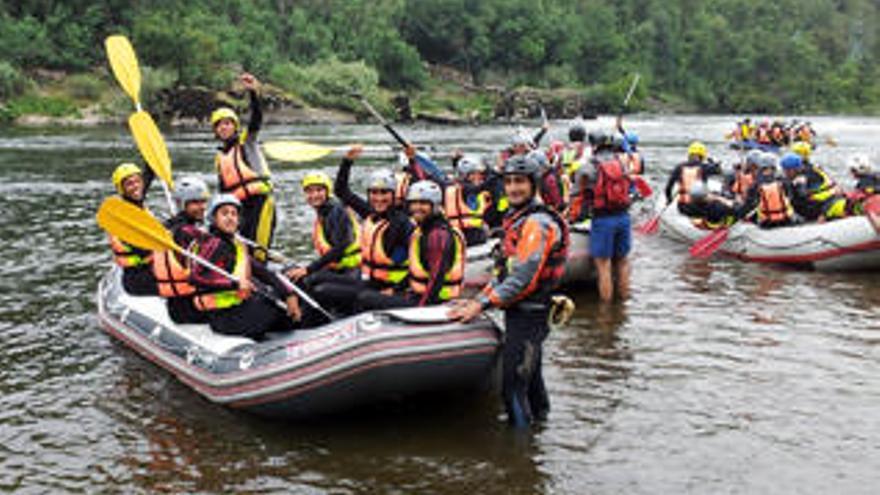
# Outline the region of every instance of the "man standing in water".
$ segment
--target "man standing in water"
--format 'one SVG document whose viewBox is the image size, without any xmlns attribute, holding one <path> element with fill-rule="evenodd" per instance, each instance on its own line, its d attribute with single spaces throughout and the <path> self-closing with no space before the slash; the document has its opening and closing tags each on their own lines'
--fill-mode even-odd
<svg viewBox="0 0 880 495">
<path fill-rule="evenodd" d="M 259 148 L 257 137 L 262 121 L 262 113 L 258 94 L 259 82 L 253 75 L 246 73 L 241 75 L 240 80 L 248 92 L 250 100 L 250 117 L 247 128 L 242 132 L 239 117 L 231 108 L 220 107 L 211 114 L 211 122 L 215 136 L 221 143 L 215 158 L 220 193 L 233 194 L 242 204 L 242 214 L 240 234 L 266 248 L 270 248 L 275 226 L 275 208 L 269 169 L 267 164 Z M 260 262 L 265 260 L 266 250 L 255 250 L 253 254 Z"/>
<path fill-rule="evenodd" d="M 525 427 L 546 417 L 550 407 L 542 373 L 542 345 L 549 332 L 548 319 L 552 292 L 558 284 L 563 273 L 569 242 L 567 223 L 559 215 L 545 206 L 537 199 L 540 165 L 528 156 L 515 156 L 508 160 L 503 170 L 504 191 L 509 200 L 510 208 L 504 220 L 503 258 L 497 258 L 498 276 L 474 299 L 459 301 L 449 313 L 450 317 L 466 322 L 476 317 L 488 307 L 504 308 L 506 333 L 503 351 L 503 398 L 510 424 L 516 427 Z"/>
</svg>

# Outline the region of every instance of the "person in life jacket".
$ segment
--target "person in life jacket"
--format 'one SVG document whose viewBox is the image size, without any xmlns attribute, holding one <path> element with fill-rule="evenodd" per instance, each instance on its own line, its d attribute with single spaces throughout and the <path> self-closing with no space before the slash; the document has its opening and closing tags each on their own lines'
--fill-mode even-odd
<svg viewBox="0 0 880 495">
<path fill-rule="evenodd" d="M 486 219 L 490 228 L 495 229 L 500 226 L 508 206 L 508 201 L 504 193 L 503 181 L 501 175 L 508 159 L 514 156 L 522 156 L 539 147 L 541 141 L 549 130 L 549 123 L 544 121 L 541 127 L 533 137 L 529 137 L 525 129 L 518 127 L 509 139 L 509 146 L 496 155 L 495 166 L 488 180 L 491 186 L 490 190 L 494 211 L 487 214 Z"/>
<path fill-rule="evenodd" d="M 241 235 L 265 248 L 254 250 L 253 254 L 259 260 L 264 261 L 273 239 L 276 219 L 273 187 L 267 162 L 261 152 L 257 138 L 262 124 L 262 111 L 258 94 L 259 82 L 254 76 L 246 73 L 239 78 L 248 92 L 250 100 L 250 118 L 246 129 L 242 130 L 238 115 L 230 108 L 220 107 L 211 114 L 211 124 L 216 138 L 221 144 L 215 157 L 215 165 L 218 176 L 219 192 L 233 194 L 242 204 Z"/>
<path fill-rule="evenodd" d="M 113 255 L 115 264 L 122 268 L 122 284 L 126 292 L 132 295 L 154 295 L 159 294 L 152 268 L 153 252 L 131 245 L 112 235 L 108 235 L 109 241 Z M 123 163 L 116 167 L 111 178 L 114 187 L 118 195 L 126 201 L 140 208 L 144 208 L 145 194 L 155 176 L 152 170 L 148 168 L 144 171 L 134 163 Z"/>
<path fill-rule="evenodd" d="M 208 207 L 207 216 L 210 231 L 192 244 L 191 251 L 234 276 L 237 280 L 232 280 L 198 263 L 192 263 L 190 281 L 198 290 L 193 300 L 195 307 L 204 313 L 212 330 L 223 335 L 239 335 L 260 340 L 270 331 L 288 331 L 297 327 L 296 321 L 307 319 L 300 308 L 298 298 L 280 276 L 249 256 L 247 247 L 235 237 L 238 229 L 241 207 L 241 203 L 234 195 L 226 193 L 215 196 Z M 283 301 L 286 311 L 278 306 L 279 299 Z"/>
<path fill-rule="evenodd" d="M 531 152 L 527 155 L 539 164 L 540 171 L 539 192 L 542 202 L 547 206 L 563 215 L 567 214 L 568 203 L 571 185 L 566 173 L 562 170 L 561 165 L 556 165 L 548 159 L 546 153 L 538 150 Z"/>
<path fill-rule="evenodd" d="M 452 226 L 444 216 L 442 206 L 442 192 L 439 185 L 432 181 L 418 181 L 411 186 L 408 193 L 407 202 L 410 214 L 418 226 L 410 239 L 409 258 L 409 290 L 401 295 L 385 295 L 376 291 L 365 291 L 357 295 L 357 305 L 360 310 L 379 309 L 433 305 L 449 301 L 460 296 L 462 290 L 466 255 L 464 238 L 460 231 Z"/>
<path fill-rule="evenodd" d="M 792 153 L 787 153 L 780 162 L 773 153 L 763 153 L 759 160 L 759 172 L 754 185 L 749 190 L 744 201 L 739 207 L 737 213 L 737 218 L 750 218 L 754 216 L 758 225 L 763 228 L 771 228 L 792 225 L 795 221 L 795 212 L 791 202 L 792 193 L 791 184 L 778 176 L 777 160 L 785 170 L 800 165 L 800 157 Z"/>
<path fill-rule="evenodd" d="M 488 232 L 484 216 L 491 207 L 491 194 L 485 189 L 486 185 L 487 168 L 480 158 L 470 155 L 463 155 L 456 163 L 457 180 L 439 183 L 443 190 L 443 209 L 450 224 L 464 235 L 467 245 L 472 246 L 484 243 L 488 240 Z"/>
<path fill-rule="evenodd" d="M 322 172 L 313 172 L 305 175 L 301 183 L 307 202 L 316 212 L 312 233 L 312 243 L 319 257 L 306 266 L 293 268 L 286 272 L 295 283 L 308 276 L 313 279 L 323 270 L 339 274 L 358 274 L 360 270 L 360 226 L 355 214 L 336 199 L 331 196 L 333 187 L 330 177 Z"/>
<path fill-rule="evenodd" d="M 590 162 L 590 166 L 586 168 L 591 191 L 589 197 L 592 219 L 591 223 L 590 252 L 597 270 L 599 293 L 603 301 L 611 301 L 616 291 L 621 298 L 627 298 L 629 291 L 629 264 L 628 255 L 631 249 L 631 220 L 629 215 L 631 180 L 624 161 L 620 158 L 622 150 L 620 140 L 611 139 L 597 144 Z"/>
<path fill-rule="evenodd" d="M 791 161 L 792 167 L 783 167 L 785 173 L 793 188 L 794 194 L 792 201 L 796 212 L 807 221 L 821 221 L 837 219 L 846 216 L 847 204 L 845 197 L 829 174 L 821 167 L 811 161 L 812 146 L 808 143 L 802 141 L 794 143 L 791 147 L 792 152 L 801 157 L 801 164 L 797 167 L 793 166 L 795 162 Z"/>
<path fill-rule="evenodd" d="M 880 194 L 880 172 L 875 172 L 872 168 L 869 157 L 863 154 L 859 154 L 851 157 L 848 162 L 851 174 L 855 182 L 853 192 L 860 197 L 865 197 L 877 194 Z"/>
<path fill-rule="evenodd" d="M 689 144 L 687 161 L 678 164 L 670 175 L 665 188 L 665 195 L 667 204 L 671 203 L 673 196 L 673 190 L 678 186 L 677 199 L 677 207 L 679 212 L 688 216 L 699 216 L 703 213 L 699 208 L 695 208 L 691 205 L 690 188 L 697 182 L 705 182 L 709 176 L 722 174 L 720 164 L 709 159 L 707 148 L 702 142 L 695 141 Z"/>
<path fill-rule="evenodd" d="M 708 230 L 712 230 L 731 225 L 737 220 L 736 214 L 738 210 L 737 205 L 732 199 L 716 194 L 710 193 L 706 184 L 702 182 L 696 182 L 691 189 L 691 195 L 694 207 L 698 209 L 702 213 L 698 216 L 691 217 L 693 224 L 699 228 Z"/>
<path fill-rule="evenodd" d="M 744 201 L 747 194 L 751 187 L 756 182 L 759 165 L 758 161 L 762 155 L 762 151 L 755 149 L 751 149 L 745 156 L 742 162 L 735 165 L 732 173 L 726 176 L 724 184 L 724 192 L 726 196 L 738 202 Z"/>
<path fill-rule="evenodd" d="M 349 184 L 350 180 L 351 168 L 362 152 L 362 146 L 356 145 L 349 150 L 340 164 L 334 184 L 334 194 L 349 208 L 362 218 L 360 239 L 361 269 L 361 279 L 366 288 L 382 291 L 386 294 L 400 293 L 407 288 L 408 262 L 410 239 L 415 227 L 406 210 L 395 199 L 396 181 L 393 173 L 387 169 L 376 169 L 369 174 L 366 185 L 367 195 L 366 200 L 352 191 Z M 354 284 L 347 284 L 356 292 L 364 288 Z"/>
<path fill-rule="evenodd" d="M 504 170 L 504 184 L 511 206 L 504 221 L 503 251 L 496 260 L 496 276 L 475 298 L 457 301 L 448 316 L 467 322 L 475 318 L 485 310 L 493 307 L 503 309 L 506 330 L 502 356 L 502 395 L 509 423 L 516 427 L 526 427 L 534 422 L 545 419 L 551 407 L 542 372 L 542 346 L 549 332 L 548 321 L 551 297 L 563 274 L 569 245 L 568 225 L 559 214 L 543 205 L 538 198 L 539 164 L 528 157 L 519 156 L 509 159 Z"/>
<path fill-rule="evenodd" d="M 194 307 L 193 298 L 196 291 L 195 287 L 190 281 L 190 262 L 185 256 L 170 250 L 154 252 L 153 265 L 153 272 L 157 282 L 159 295 L 165 298 L 170 318 L 177 323 L 207 323 L 206 315 Z M 207 184 L 197 177 L 186 176 L 175 181 L 174 198 L 179 212 L 165 222 L 165 226 L 171 233 L 175 243 L 186 250 L 206 233 L 201 229 L 210 195 Z"/>
<path fill-rule="evenodd" d="M 571 181 L 575 174 L 585 161 L 589 153 L 589 148 L 586 142 L 587 138 L 587 133 L 585 125 L 581 119 L 576 119 L 570 124 L 568 132 L 569 142 L 562 154 L 561 160 L 561 164 Z"/>
</svg>

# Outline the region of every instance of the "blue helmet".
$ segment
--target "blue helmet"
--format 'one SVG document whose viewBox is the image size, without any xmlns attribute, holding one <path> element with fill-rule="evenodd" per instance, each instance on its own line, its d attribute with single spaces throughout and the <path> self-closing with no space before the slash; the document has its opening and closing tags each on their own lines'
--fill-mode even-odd
<svg viewBox="0 0 880 495">
<path fill-rule="evenodd" d="M 639 141 L 639 137 L 637 133 L 630 131 L 625 134 L 625 139 L 628 144 L 632 146 L 638 145 Z"/>
<path fill-rule="evenodd" d="M 801 168 L 803 165 L 803 161 L 801 157 L 797 154 L 792 152 L 787 152 L 781 159 L 780 163 L 781 167 L 785 170 L 792 170 Z"/>
</svg>

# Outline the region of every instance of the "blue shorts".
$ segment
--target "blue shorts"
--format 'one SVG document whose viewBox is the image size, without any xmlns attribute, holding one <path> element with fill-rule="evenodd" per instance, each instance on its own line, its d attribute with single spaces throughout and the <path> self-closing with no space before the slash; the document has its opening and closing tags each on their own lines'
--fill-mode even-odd
<svg viewBox="0 0 880 495">
<path fill-rule="evenodd" d="M 595 258 L 622 258 L 627 256 L 631 249 L 631 222 L 629 214 L 625 212 L 618 214 L 592 218 L 590 237 L 590 255 Z"/>
</svg>

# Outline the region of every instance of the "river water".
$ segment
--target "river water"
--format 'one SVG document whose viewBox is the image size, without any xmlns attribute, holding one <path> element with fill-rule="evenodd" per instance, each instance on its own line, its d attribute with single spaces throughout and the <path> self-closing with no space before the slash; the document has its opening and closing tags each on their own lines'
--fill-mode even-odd
<svg viewBox="0 0 880 495">
<path fill-rule="evenodd" d="M 525 435 L 508 430 L 495 396 L 408 405 L 307 424 L 268 421 L 215 406 L 104 334 L 96 323 L 94 295 L 97 280 L 111 261 L 105 239 L 93 220 L 96 208 L 111 189 L 108 179 L 116 163 L 137 156 L 126 128 L 3 130 L 0 141 L 0 238 L 4 244 L 0 284 L 0 491 L 23 493 L 579 493 L 875 493 L 880 473 L 880 278 L 875 274 L 828 274 L 779 270 L 722 259 L 691 259 L 682 245 L 657 237 L 636 237 L 633 256 L 633 296 L 626 304 L 599 306 L 595 292 L 577 293 L 578 312 L 569 326 L 551 334 L 546 346 L 546 378 L 554 405 L 548 423 Z M 656 190 L 691 138 L 706 139 L 712 153 L 728 162 L 737 156 L 724 148 L 722 134 L 733 124 L 733 117 L 632 117 L 626 125 L 640 133 L 650 181 Z M 874 153 L 880 119 L 813 118 L 816 129 L 837 139 L 839 147 L 820 147 L 816 158 L 845 180 L 845 156 L 856 151 Z M 286 138 L 369 145 L 363 166 L 393 160 L 387 136 L 379 126 L 311 127 L 269 126 L 263 140 Z M 281 189 L 280 246 L 291 255 L 307 256 L 311 217 L 296 186 L 303 170 L 275 163 L 273 172 Z M 455 146 L 479 152 L 496 149 L 510 134 L 509 126 L 474 128 L 401 128 L 403 133 L 442 156 Z M 175 170 L 198 173 L 212 183 L 212 144 L 203 130 L 166 132 Z M 158 187 L 150 193 L 154 211 L 165 211 Z M 335 159 L 314 165 L 334 173 Z M 553 134 L 563 135 L 566 124 L 558 121 Z M 592 126 L 611 128 L 605 118 Z"/>
</svg>

